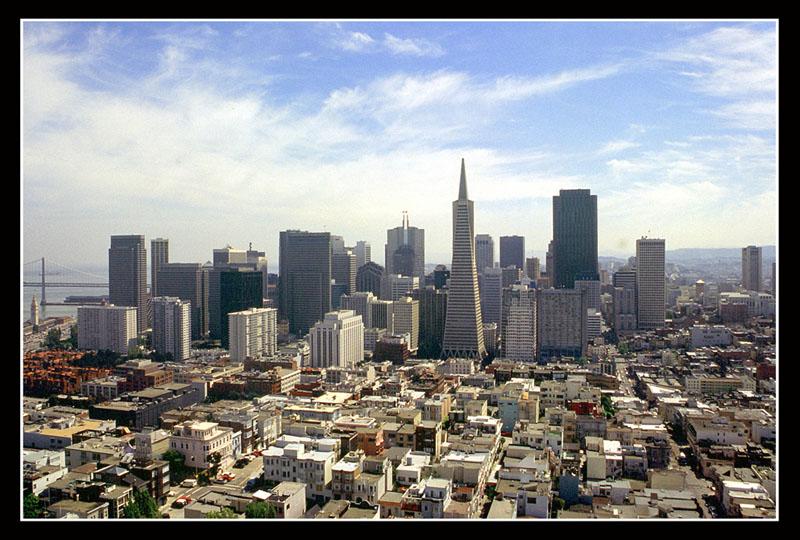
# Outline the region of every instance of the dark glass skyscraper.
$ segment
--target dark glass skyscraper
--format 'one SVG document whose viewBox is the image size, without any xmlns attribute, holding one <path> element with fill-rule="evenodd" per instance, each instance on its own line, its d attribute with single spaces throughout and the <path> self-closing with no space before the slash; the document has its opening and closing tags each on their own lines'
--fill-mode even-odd
<svg viewBox="0 0 800 540">
<path fill-rule="evenodd" d="M 400 274 L 408 276 L 417 276 L 422 284 L 425 278 L 424 263 L 425 256 L 424 229 L 410 226 L 408 215 L 404 212 L 402 226 L 387 230 L 387 242 L 385 246 L 385 261 L 387 274 Z"/>
<path fill-rule="evenodd" d="M 219 275 L 220 279 L 220 314 L 222 347 L 229 348 L 229 336 L 228 332 L 229 326 L 228 314 L 253 308 L 260 308 L 263 304 L 263 280 L 262 273 L 258 271 L 231 268 L 221 270 Z"/>
<path fill-rule="evenodd" d="M 360 292 L 371 292 L 376 296 L 380 296 L 381 286 L 381 280 L 384 273 L 384 267 L 375 263 L 370 261 L 358 268 L 356 276 L 356 290 Z"/>
<path fill-rule="evenodd" d="M 580 278 L 598 280 L 599 276 L 597 268 L 598 260 L 597 233 L 597 195 L 591 195 L 589 189 L 577 189 L 573 190 L 561 190 L 559 195 L 553 197 L 553 263 L 555 272 L 552 274 L 548 263 L 547 274 L 552 276 L 554 288 L 573 288 L 575 279 Z"/>
<path fill-rule="evenodd" d="M 513 265 L 520 269 L 525 269 L 525 240 L 523 236 L 500 236 L 500 266 L 503 268 Z"/>
<path fill-rule="evenodd" d="M 161 266 L 169 262 L 169 244 L 168 239 L 158 238 L 151 240 L 151 298 L 161 295 L 158 289 L 158 271 Z"/>
<path fill-rule="evenodd" d="M 301 335 L 307 333 L 316 322 L 323 319 L 325 314 L 331 310 L 332 248 L 330 233 L 313 233 L 293 230 L 280 232 L 279 263 L 279 318 L 288 320 L 291 333 Z"/>
<path fill-rule="evenodd" d="M 109 302 L 117 306 L 137 307 L 137 317 L 138 329 L 140 333 L 149 328 L 149 304 L 147 290 L 147 254 L 144 235 L 120 235 L 111 237 L 111 244 L 108 252 L 109 258 Z"/>
</svg>

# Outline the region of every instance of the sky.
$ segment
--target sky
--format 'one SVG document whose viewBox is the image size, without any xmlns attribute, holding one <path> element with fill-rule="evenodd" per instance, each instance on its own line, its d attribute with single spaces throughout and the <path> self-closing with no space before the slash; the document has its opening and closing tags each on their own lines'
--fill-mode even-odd
<svg viewBox="0 0 800 540">
<path fill-rule="evenodd" d="M 22 21 L 21 59 L 23 260 L 45 256 L 66 266 L 106 265 L 111 234 L 141 234 L 170 240 L 170 262 L 206 262 L 214 249 L 227 246 L 265 250 L 271 270 L 277 268 L 279 230 L 327 231 L 344 237 L 346 245 L 370 241 L 373 260 L 382 265 L 387 229 L 399 226 L 406 210 L 412 226 L 425 228 L 426 263 L 451 263 L 452 201 L 457 198 L 461 159 L 465 158 L 469 195 L 475 203 L 475 232 L 493 235 L 498 258 L 499 235 L 523 235 L 528 256 L 544 253 L 552 234 L 552 198 L 561 189 L 589 188 L 598 198 L 598 239 L 600 255 L 631 256 L 641 235 L 665 238 L 667 249 L 776 244 L 777 211 L 776 122 L 777 96 L 777 23 L 772 21 L 718 22 L 257 21 L 69 22 Z"/>
</svg>

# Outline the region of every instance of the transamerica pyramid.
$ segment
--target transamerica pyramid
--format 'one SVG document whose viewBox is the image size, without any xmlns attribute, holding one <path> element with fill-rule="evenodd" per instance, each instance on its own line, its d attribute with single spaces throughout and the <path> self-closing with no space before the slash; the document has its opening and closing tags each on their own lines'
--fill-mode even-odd
<svg viewBox="0 0 800 540">
<path fill-rule="evenodd" d="M 462 159 L 458 199 L 453 202 L 453 255 L 448 294 L 442 357 L 447 359 L 452 357 L 482 359 L 486 356 L 476 268 L 474 241 L 474 213 L 473 202 L 468 199 L 464 159 Z"/>
</svg>

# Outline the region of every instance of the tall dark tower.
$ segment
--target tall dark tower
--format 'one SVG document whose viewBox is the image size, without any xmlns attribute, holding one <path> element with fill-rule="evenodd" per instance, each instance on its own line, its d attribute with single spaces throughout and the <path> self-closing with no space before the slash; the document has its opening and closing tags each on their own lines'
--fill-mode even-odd
<svg viewBox="0 0 800 540">
<path fill-rule="evenodd" d="M 553 261 L 555 273 L 551 273 L 551 269 L 548 262 L 547 273 L 553 278 L 552 285 L 556 288 L 574 288 L 574 280 L 579 279 L 598 280 L 597 213 L 597 195 L 591 195 L 589 189 L 576 189 L 574 190 L 560 190 L 560 195 L 553 197 Z"/>
<path fill-rule="evenodd" d="M 149 326 L 150 313 L 147 290 L 147 254 L 144 235 L 121 235 L 111 237 L 111 245 L 109 251 L 109 302 L 117 306 L 137 307 L 137 314 L 138 332 L 144 332 Z"/>
<path fill-rule="evenodd" d="M 279 271 L 279 315 L 281 319 L 288 319 L 291 333 L 303 336 L 318 321 L 322 320 L 327 312 L 331 311 L 332 293 L 331 289 L 332 269 L 332 242 L 330 233 L 310 233 L 306 231 L 289 230 L 280 232 Z"/>
<path fill-rule="evenodd" d="M 464 159 L 462 159 L 460 184 L 458 199 L 453 202 L 453 251 L 442 354 L 443 358 L 455 357 L 483 359 L 486 355 L 483 335 L 483 331 L 476 266 L 474 240 L 474 203 L 468 199 Z"/>
</svg>

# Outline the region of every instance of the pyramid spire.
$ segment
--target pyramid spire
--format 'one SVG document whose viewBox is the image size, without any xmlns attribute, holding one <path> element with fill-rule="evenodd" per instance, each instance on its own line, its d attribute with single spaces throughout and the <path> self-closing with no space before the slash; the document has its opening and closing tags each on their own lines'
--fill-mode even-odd
<svg viewBox="0 0 800 540">
<path fill-rule="evenodd" d="M 464 158 L 462 158 L 460 183 L 458 200 L 465 200 L 468 198 L 466 181 L 465 166 Z"/>
</svg>

